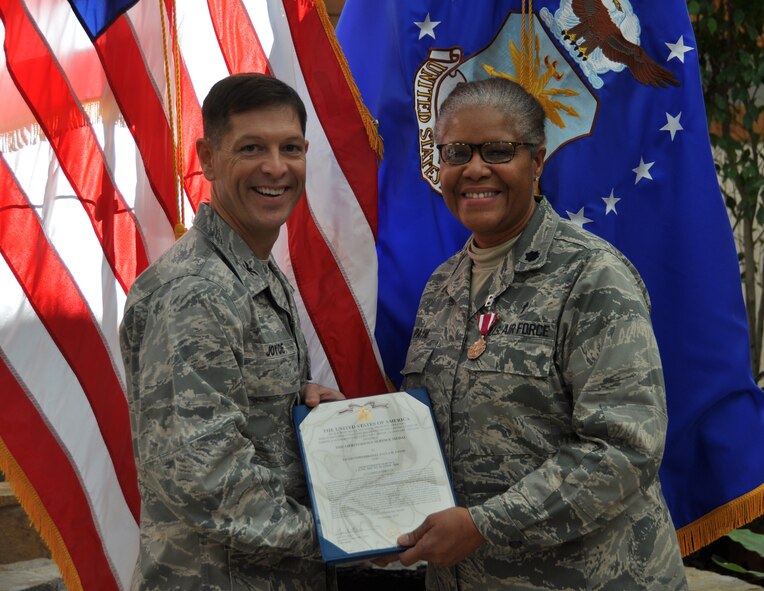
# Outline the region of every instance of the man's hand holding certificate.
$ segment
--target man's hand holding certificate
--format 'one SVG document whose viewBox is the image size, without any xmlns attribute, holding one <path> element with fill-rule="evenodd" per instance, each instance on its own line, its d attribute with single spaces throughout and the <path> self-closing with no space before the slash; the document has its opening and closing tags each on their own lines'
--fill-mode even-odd
<svg viewBox="0 0 764 591">
<path fill-rule="evenodd" d="M 427 395 L 423 389 L 340 401 L 319 405 L 315 408 L 295 407 L 294 416 L 304 461 L 322 553 L 327 563 L 370 558 L 402 551 L 396 541 L 399 536 L 417 528 L 429 514 L 455 506 L 454 497 Z"/>
</svg>

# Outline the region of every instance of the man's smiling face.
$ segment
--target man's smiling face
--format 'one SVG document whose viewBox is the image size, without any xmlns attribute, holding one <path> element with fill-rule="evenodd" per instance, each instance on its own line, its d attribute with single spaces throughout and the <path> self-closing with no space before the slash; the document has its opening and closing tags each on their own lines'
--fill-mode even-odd
<svg viewBox="0 0 764 591">
<path fill-rule="evenodd" d="M 307 141 L 306 143 L 297 113 L 289 105 L 252 110 L 230 115 L 227 130 L 216 146 L 208 140 L 200 140 L 199 155 L 205 177 L 212 183 L 211 206 L 249 245 L 260 259 L 267 258 L 279 232 L 305 190 Z"/>
</svg>

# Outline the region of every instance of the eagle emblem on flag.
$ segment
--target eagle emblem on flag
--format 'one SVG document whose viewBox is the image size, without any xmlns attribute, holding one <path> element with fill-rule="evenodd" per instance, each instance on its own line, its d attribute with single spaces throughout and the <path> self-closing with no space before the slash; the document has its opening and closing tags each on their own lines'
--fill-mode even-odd
<svg viewBox="0 0 764 591">
<path fill-rule="evenodd" d="M 601 88 L 603 84 L 600 74 L 610 71 L 621 71 L 626 67 L 639 83 L 657 87 L 678 86 L 679 82 L 671 72 L 660 65 L 643 50 L 639 43 L 641 28 L 639 19 L 628 0 L 562 0 L 558 9 L 553 15 L 546 7 L 540 10 L 541 18 L 579 66 L 594 88 Z"/>
</svg>

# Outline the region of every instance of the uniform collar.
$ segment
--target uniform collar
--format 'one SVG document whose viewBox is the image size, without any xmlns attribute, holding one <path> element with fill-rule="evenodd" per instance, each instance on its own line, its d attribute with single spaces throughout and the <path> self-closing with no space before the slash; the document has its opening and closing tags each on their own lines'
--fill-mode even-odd
<svg viewBox="0 0 764 591">
<path fill-rule="evenodd" d="M 546 262 L 560 218 L 544 196 L 536 196 L 537 206 L 531 218 L 513 247 L 498 268 L 492 280 L 488 292 L 495 295 L 502 293 L 512 282 L 516 273 L 528 272 L 542 267 Z M 469 289 L 471 273 L 470 259 L 465 245 L 458 255 L 458 261 L 446 286 L 447 293 L 458 303 L 469 310 Z M 464 298 L 466 293 L 466 301 L 461 303 L 460 298 Z"/>
<path fill-rule="evenodd" d="M 514 260 L 514 268 L 516 273 L 534 270 L 543 266 L 546 262 L 560 218 L 545 197 L 537 196 L 537 208 L 511 252 Z"/>
<path fill-rule="evenodd" d="M 192 226 L 207 236 L 214 246 L 222 252 L 230 261 L 235 263 L 239 266 L 256 267 L 258 262 L 253 252 L 243 239 L 223 219 L 208 203 L 202 203 L 199 207 Z"/>
<path fill-rule="evenodd" d="M 270 286 L 268 281 L 278 280 L 289 293 L 293 293 L 293 288 L 276 264 L 271 255 L 266 262 L 257 258 L 242 237 L 230 226 L 223 219 L 208 203 L 202 203 L 199 208 L 195 217 L 193 227 L 205 234 L 212 243 L 225 257 L 233 266 L 235 271 L 243 282 L 247 276 L 254 294 Z M 282 297 L 280 290 L 272 289 L 275 299 L 279 305 L 286 310 L 290 308 L 287 301 Z"/>
</svg>

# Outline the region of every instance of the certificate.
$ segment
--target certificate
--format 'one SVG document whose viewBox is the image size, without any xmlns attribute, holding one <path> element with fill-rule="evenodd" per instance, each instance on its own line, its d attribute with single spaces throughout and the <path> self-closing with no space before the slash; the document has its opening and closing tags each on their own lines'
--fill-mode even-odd
<svg viewBox="0 0 764 591">
<path fill-rule="evenodd" d="M 435 426 L 427 392 L 421 389 L 319 404 L 316 408 L 295 406 L 294 420 L 302 453 L 322 555 L 326 562 L 333 563 L 364 559 L 402 551 L 396 544 L 397 536 L 417 528 L 428 514 L 456 506 L 437 430 Z"/>
</svg>

